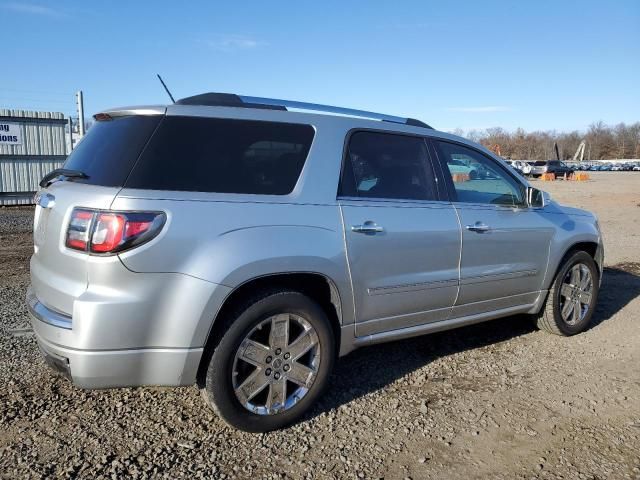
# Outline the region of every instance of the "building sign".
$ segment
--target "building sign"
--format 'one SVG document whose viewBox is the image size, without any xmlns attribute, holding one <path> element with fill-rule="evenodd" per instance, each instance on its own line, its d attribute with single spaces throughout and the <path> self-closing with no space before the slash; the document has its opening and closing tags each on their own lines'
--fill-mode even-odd
<svg viewBox="0 0 640 480">
<path fill-rule="evenodd" d="M 0 120 L 0 145 L 22 145 L 22 136 L 20 126 L 20 124 L 12 123 L 5 123 Z"/>
</svg>

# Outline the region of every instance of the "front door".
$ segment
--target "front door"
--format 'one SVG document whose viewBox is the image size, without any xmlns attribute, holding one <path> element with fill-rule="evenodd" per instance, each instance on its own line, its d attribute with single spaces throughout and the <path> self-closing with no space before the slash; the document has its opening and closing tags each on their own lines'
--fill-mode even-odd
<svg viewBox="0 0 640 480">
<path fill-rule="evenodd" d="M 460 268 L 460 291 L 453 313 L 453 317 L 458 317 L 532 305 L 538 297 L 546 270 L 550 243 L 555 230 L 552 224 L 537 209 L 526 206 L 525 185 L 498 162 L 478 151 L 460 144 L 435 140 L 434 145 L 450 185 L 455 207 L 459 216 L 462 229 L 462 252 Z"/>
<path fill-rule="evenodd" d="M 458 292 L 458 271 L 461 239 L 459 224 L 454 207 L 447 201 L 441 201 L 435 176 L 427 154 L 426 142 L 420 137 L 365 131 L 352 134 L 349 142 L 347 158 L 343 170 L 340 204 L 345 232 L 348 259 L 353 286 L 356 315 L 356 335 L 361 336 L 443 320 L 449 317 Z"/>
</svg>

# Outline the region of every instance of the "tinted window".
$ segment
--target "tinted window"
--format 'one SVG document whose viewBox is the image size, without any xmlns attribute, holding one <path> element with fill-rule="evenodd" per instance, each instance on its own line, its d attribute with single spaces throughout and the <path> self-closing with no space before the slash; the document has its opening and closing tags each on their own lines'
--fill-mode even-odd
<svg viewBox="0 0 640 480">
<path fill-rule="evenodd" d="M 446 164 L 448 172 L 452 178 L 458 202 L 480 203 L 515 206 L 524 204 L 524 187 L 496 162 L 476 151 L 457 144 L 437 141 L 435 142 L 439 155 Z"/>
<path fill-rule="evenodd" d="M 127 181 L 126 186 L 132 188 L 163 190 L 282 195 L 290 193 L 294 188 L 307 157 L 314 134 L 313 128 L 307 125 L 191 117 L 166 117 L 158 128 Z"/>
<path fill-rule="evenodd" d="M 117 117 L 111 120 L 99 121 L 92 126 L 82 140 L 74 149 L 65 162 L 64 168 L 82 171 L 88 175 L 88 179 L 74 179 L 74 181 L 103 186 L 123 186 L 126 179 L 145 144 L 160 121 L 161 116 L 130 116 L 126 117 Z"/>
<path fill-rule="evenodd" d="M 435 181 L 428 159 L 425 142 L 421 138 L 376 132 L 357 132 L 351 136 L 348 147 L 346 163 L 343 174 L 343 182 L 353 182 L 352 192 L 357 196 L 375 198 L 429 200 L 437 200 Z M 349 188 L 343 188 L 341 193 L 348 194 Z"/>
</svg>

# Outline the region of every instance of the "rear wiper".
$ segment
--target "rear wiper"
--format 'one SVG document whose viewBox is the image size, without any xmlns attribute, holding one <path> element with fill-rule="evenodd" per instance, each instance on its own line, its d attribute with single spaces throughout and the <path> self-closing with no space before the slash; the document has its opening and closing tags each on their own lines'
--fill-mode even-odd
<svg viewBox="0 0 640 480">
<path fill-rule="evenodd" d="M 59 168 L 60 169 L 55 169 L 43 177 L 39 184 L 40 186 L 44 188 L 51 184 L 53 179 L 57 177 L 63 176 L 69 178 L 90 178 L 85 173 L 78 170 L 73 170 L 69 169 Z"/>
</svg>

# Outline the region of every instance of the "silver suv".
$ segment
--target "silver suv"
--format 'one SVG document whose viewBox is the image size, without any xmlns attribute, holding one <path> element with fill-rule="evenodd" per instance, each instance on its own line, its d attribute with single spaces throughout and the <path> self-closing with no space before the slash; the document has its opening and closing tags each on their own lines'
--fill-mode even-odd
<svg viewBox="0 0 640 480">
<path fill-rule="evenodd" d="M 84 389 L 148 385 L 199 386 L 206 402 L 229 424 L 247 431 L 259 432 L 280 428 L 300 419 L 324 390 L 336 358 L 363 346 L 444 330 L 515 314 L 532 314 L 540 328 L 559 335 L 573 335 L 587 328 L 594 310 L 602 272 L 603 248 L 597 220 L 592 213 L 558 205 L 526 182 L 490 151 L 465 139 L 437 131 L 417 120 L 326 106 L 225 94 L 203 94 L 168 105 L 121 108 L 96 114 L 96 123 L 60 169 L 46 176 L 36 197 L 31 282 L 27 300 L 39 346 L 47 363 Z"/>
</svg>

